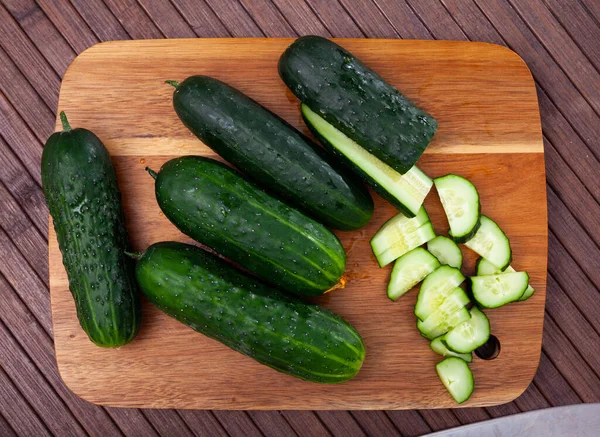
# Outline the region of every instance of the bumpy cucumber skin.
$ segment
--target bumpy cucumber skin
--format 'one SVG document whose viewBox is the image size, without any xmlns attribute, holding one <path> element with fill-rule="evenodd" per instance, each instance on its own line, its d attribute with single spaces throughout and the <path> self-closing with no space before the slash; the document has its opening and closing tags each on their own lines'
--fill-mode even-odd
<svg viewBox="0 0 600 437">
<path fill-rule="evenodd" d="M 317 296 L 337 284 L 345 269 L 346 257 L 343 247 L 335 235 L 322 225 L 267 194 L 228 166 L 208 158 L 193 156 L 172 159 L 164 164 L 157 176 L 155 188 L 157 201 L 163 212 L 182 232 L 242 266 L 266 281 L 288 292 L 303 296 Z"/>
<path fill-rule="evenodd" d="M 97 136 L 84 128 L 55 133 L 49 138 L 43 150 L 41 171 L 43 190 L 53 222 L 69 281 L 69 287 L 74 299 L 80 324 L 92 342 L 103 347 L 116 347 L 124 345 L 133 339 L 139 330 L 141 318 L 141 303 L 135 280 L 133 261 L 125 255 L 128 244 L 116 174 L 107 150 Z"/>
<path fill-rule="evenodd" d="M 324 146 L 327 151 L 334 155 L 348 168 L 353 171 L 380 196 L 405 215 L 410 218 L 415 217 L 415 214 L 407 207 L 395 197 L 389 193 L 386 189 L 379 184 L 370 176 L 343 154 L 336 149 L 312 124 L 306 117 L 302 111 L 302 117 L 306 125 L 315 138 Z"/>
<path fill-rule="evenodd" d="M 367 189 L 317 145 L 282 119 L 239 91 L 216 79 L 205 76 L 192 76 L 183 81 L 176 89 L 173 96 L 174 107 L 180 119 L 196 136 L 226 160 L 247 174 L 263 187 L 327 226 L 342 230 L 355 230 L 365 225 L 371 217 L 374 209 L 373 201 Z"/>
<path fill-rule="evenodd" d="M 229 347 L 279 371 L 310 381 L 322 383 L 340 383 L 353 378 L 359 371 L 365 356 L 365 348 L 360 336 L 353 327 L 331 311 L 286 295 L 235 269 L 231 265 L 196 247 L 180 243 L 166 242 L 152 245 L 143 255 L 136 266 L 136 276 L 141 288 L 150 301 L 163 311 L 193 329 L 219 341 Z"/>
<path fill-rule="evenodd" d="M 304 36 L 297 39 L 282 55 L 278 64 L 279 75 L 294 94 L 311 109 L 364 148 L 403 175 L 416 163 L 431 140 L 437 128 L 437 122 L 433 117 L 416 106 L 395 88 L 386 82 L 376 73 L 363 64 L 350 53 L 335 43 L 319 36 Z"/>
</svg>

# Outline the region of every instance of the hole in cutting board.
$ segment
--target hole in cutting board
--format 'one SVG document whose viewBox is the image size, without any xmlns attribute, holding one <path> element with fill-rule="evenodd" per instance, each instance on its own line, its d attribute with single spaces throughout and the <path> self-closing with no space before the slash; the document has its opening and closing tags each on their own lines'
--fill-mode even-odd
<svg viewBox="0 0 600 437">
<path fill-rule="evenodd" d="M 480 347 L 475 350 L 476 356 L 484 360 L 492 360 L 498 357 L 501 349 L 501 346 L 498 338 L 491 334 L 490 337 L 486 343 Z"/>
</svg>

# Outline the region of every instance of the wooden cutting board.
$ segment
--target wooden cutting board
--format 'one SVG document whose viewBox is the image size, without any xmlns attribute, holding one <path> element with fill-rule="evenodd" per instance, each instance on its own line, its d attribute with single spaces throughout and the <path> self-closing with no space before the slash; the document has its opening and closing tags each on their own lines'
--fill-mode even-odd
<svg viewBox="0 0 600 437">
<path fill-rule="evenodd" d="M 117 350 L 100 349 L 90 342 L 79 326 L 53 229 L 49 233 L 50 288 L 57 361 L 63 380 L 77 395 L 97 404 L 126 407 L 221 409 L 396 409 L 456 407 L 435 374 L 434 364 L 440 360 L 417 331 L 413 311 L 417 291 L 413 291 L 394 303 L 386 298 L 386 286 L 392 265 L 380 270 L 370 250 L 369 239 L 386 220 L 398 212 L 375 194 L 376 209 L 370 224 L 357 232 L 337 232 L 348 254 L 346 288 L 325 295 L 317 301 L 351 321 L 363 337 L 368 352 L 362 370 L 353 381 L 330 387 L 302 381 L 269 369 L 169 318 L 145 301 L 142 329 L 135 341 Z M 528 271 L 536 293 L 530 300 L 487 311 L 493 332 L 500 340 L 502 350 L 496 360 L 486 361 L 475 358 L 472 366 L 477 389 L 465 406 L 481 406 L 505 403 L 519 396 L 528 386 L 536 371 L 540 356 L 545 297 L 547 253 L 547 215 L 543 145 L 535 86 L 530 72 L 519 56 L 504 47 L 483 43 L 460 42 L 344 39 L 338 41 L 438 120 L 440 127 L 419 165 L 431 178 L 453 172 L 469 178 L 479 189 L 483 213 L 495 219 L 511 239 L 515 269 Z M 71 64 L 63 80 L 58 109 L 66 111 L 73 127 L 85 127 L 98 134 L 110 151 L 117 169 L 132 247 L 140 252 L 153 242 L 164 240 L 191 241 L 170 224 L 156 205 L 153 180 L 143 171 L 146 165 L 158 170 L 165 161 L 187 153 L 216 157 L 180 123 L 171 105 L 173 88 L 163 83 L 165 79 L 181 80 L 193 74 L 208 74 L 235 86 L 306 133 L 296 100 L 277 76 L 277 60 L 292 39 L 196 39 L 186 40 L 128 41 L 103 43 L 86 50 Z M 448 226 L 434 189 L 424 202 L 437 232 L 445 235 Z M 475 255 L 463 246 L 467 274 L 473 271 Z"/>
</svg>

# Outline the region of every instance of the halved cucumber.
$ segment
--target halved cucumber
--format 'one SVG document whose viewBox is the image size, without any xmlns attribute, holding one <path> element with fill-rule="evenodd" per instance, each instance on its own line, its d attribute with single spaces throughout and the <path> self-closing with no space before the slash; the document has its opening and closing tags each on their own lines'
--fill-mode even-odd
<svg viewBox="0 0 600 437">
<path fill-rule="evenodd" d="M 401 174 L 370 153 L 326 121 L 306 105 L 302 103 L 301 110 L 304 121 L 315 136 L 328 150 L 339 157 L 345 165 L 354 171 L 381 196 L 409 217 L 415 217 L 425 198 L 433 185 L 433 181 L 419 169 L 415 166 L 411 167 L 405 174 Z"/>
<path fill-rule="evenodd" d="M 396 237 L 396 235 L 406 235 L 412 233 L 422 226 L 430 221 L 429 217 L 424 207 L 421 207 L 415 217 L 410 218 L 402 214 L 397 214 L 385 222 L 370 240 L 371 246 L 383 247 Z"/>
<path fill-rule="evenodd" d="M 462 265 L 463 257 L 461 250 L 454 241 L 444 236 L 437 236 L 427 243 L 427 250 L 436 257 L 441 264 L 443 264 L 460 269 Z"/>
<path fill-rule="evenodd" d="M 454 357 L 447 357 L 436 365 L 436 370 L 441 381 L 447 390 L 456 402 L 460 404 L 469 399 L 474 389 L 474 381 L 472 373 L 466 362 L 460 358 Z"/>
<path fill-rule="evenodd" d="M 470 301 L 468 296 L 460 287 L 456 287 L 435 311 L 428 316 L 424 321 L 418 320 L 417 325 L 418 330 L 426 337 L 430 340 L 444 334 L 450 329 L 466 320 L 470 317 L 468 311 L 464 310 L 466 314 L 461 314 L 460 310 L 464 308 Z"/>
<path fill-rule="evenodd" d="M 454 357 L 458 357 L 469 363 L 472 362 L 472 353 L 464 354 L 460 354 L 450 350 L 446 346 L 442 340 L 443 336 L 439 336 L 432 340 L 430 344 L 430 348 L 436 353 L 445 357 L 449 356 Z"/>
<path fill-rule="evenodd" d="M 496 267 L 495 265 L 488 261 L 484 258 L 478 258 L 476 265 L 476 276 L 482 276 L 491 275 L 501 273 L 501 270 Z M 534 294 L 535 290 L 528 284 L 527 288 L 523 294 L 517 301 L 522 301 L 526 300 Z M 505 270 L 506 273 L 515 273 L 516 271 L 513 267 L 509 265 Z"/>
<path fill-rule="evenodd" d="M 518 300 L 522 297 L 529 283 L 529 275 L 525 272 L 520 272 L 508 273 L 504 273 L 482 276 L 475 276 L 469 278 L 474 299 L 482 306 L 486 308 L 496 308 Z"/>
<path fill-rule="evenodd" d="M 457 287 L 463 282 L 465 278 L 462 273 L 458 269 L 448 266 L 441 266 L 426 277 L 420 289 L 415 307 L 415 314 L 420 320 L 424 320 L 435 311 L 452 292 Z"/>
<path fill-rule="evenodd" d="M 490 324 L 486 315 L 476 307 L 470 309 L 470 319 L 456 326 L 445 335 L 442 339 L 447 348 L 457 353 L 469 353 L 486 343 L 490 336 Z"/>
<path fill-rule="evenodd" d="M 464 243 L 474 236 L 480 225 L 480 200 L 476 187 L 465 178 L 452 174 L 441 177 L 435 178 L 434 182 L 449 223 L 453 238 L 458 243 Z"/>
<path fill-rule="evenodd" d="M 401 256 L 395 263 L 391 273 L 390 281 L 388 285 L 387 292 L 388 297 L 394 301 L 413 288 L 416 284 L 420 282 L 428 275 L 440 266 L 440 264 L 436 257 L 421 247 L 418 247 Z"/>
<path fill-rule="evenodd" d="M 502 271 L 506 269 L 510 263 L 512 255 L 510 244 L 508 239 L 504 233 L 496 223 L 485 215 L 480 215 L 481 226 L 473 237 L 464 244 L 472 250 L 493 264 Z"/>
</svg>

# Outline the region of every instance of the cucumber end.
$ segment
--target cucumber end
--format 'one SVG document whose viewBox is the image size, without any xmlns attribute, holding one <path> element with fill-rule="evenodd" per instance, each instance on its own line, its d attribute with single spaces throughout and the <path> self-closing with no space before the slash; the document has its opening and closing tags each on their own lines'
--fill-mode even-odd
<svg viewBox="0 0 600 437">
<path fill-rule="evenodd" d="M 64 111 L 61 111 L 59 115 L 61 122 L 63 130 L 63 131 L 68 132 L 72 130 L 72 129 L 69 123 L 66 115 Z"/>
<path fill-rule="evenodd" d="M 132 252 L 124 251 L 125 255 L 133 259 L 138 260 L 142 258 L 143 254 L 138 252 Z"/>
<path fill-rule="evenodd" d="M 179 86 L 179 82 L 174 80 L 165 80 L 165 83 L 171 85 L 175 88 L 177 88 Z"/>
<path fill-rule="evenodd" d="M 145 169 L 150 175 L 155 181 L 159 175 L 154 171 L 148 167 L 145 167 Z"/>
</svg>

